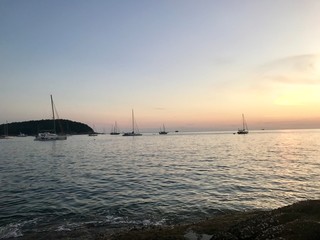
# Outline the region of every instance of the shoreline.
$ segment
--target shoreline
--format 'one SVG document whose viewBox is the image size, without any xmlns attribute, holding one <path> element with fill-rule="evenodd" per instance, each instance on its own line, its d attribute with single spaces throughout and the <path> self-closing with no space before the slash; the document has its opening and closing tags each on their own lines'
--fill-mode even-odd
<svg viewBox="0 0 320 240">
<path fill-rule="evenodd" d="M 223 239 L 227 240 L 248 239 L 276 239 L 313 240 L 320 239 L 320 200 L 305 200 L 283 207 L 266 211 L 262 210 L 241 212 L 234 212 L 216 216 L 190 224 L 178 224 L 170 226 L 134 227 L 130 229 L 126 228 L 108 229 L 104 227 L 87 226 L 74 231 L 70 231 L 34 233 L 27 233 L 21 237 L 11 239 L 27 240 L 32 239 L 70 239 L 87 239 L 110 240 L 147 240 L 151 239 L 163 240 L 167 239 L 176 240 L 210 240 Z"/>
</svg>

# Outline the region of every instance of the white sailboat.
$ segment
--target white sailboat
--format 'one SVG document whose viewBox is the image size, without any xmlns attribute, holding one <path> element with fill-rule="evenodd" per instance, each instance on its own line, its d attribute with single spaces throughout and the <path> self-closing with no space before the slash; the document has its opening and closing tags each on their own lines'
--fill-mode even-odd
<svg viewBox="0 0 320 240">
<path fill-rule="evenodd" d="M 62 140 L 66 140 L 67 138 L 67 136 L 65 135 L 58 135 L 56 132 L 56 123 L 55 116 L 54 105 L 52 95 L 50 95 L 51 101 L 51 105 L 53 118 L 53 132 L 46 131 L 46 132 L 39 133 L 34 140 L 39 141 L 47 141 Z"/>
<path fill-rule="evenodd" d="M 249 133 L 248 128 L 246 121 L 244 117 L 244 114 L 242 114 L 243 125 L 242 129 L 238 129 L 237 133 L 240 134 L 248 134 Z"/>
<path fill-rule="evenodd" d="M 136 133 L 135 131 L 135 127 L 134 114 L 133 109 L 132 111 L 132 132 L 127 132 L 122 135 L 125 136 L 142 136 L 141 132 L 140 134 L 138 128 Z"/>
<path fill-rule="evenodd" d="M 19 137 L 27 137 L 28 135 L 21 132 L 16 136 Z"/>
</svg>

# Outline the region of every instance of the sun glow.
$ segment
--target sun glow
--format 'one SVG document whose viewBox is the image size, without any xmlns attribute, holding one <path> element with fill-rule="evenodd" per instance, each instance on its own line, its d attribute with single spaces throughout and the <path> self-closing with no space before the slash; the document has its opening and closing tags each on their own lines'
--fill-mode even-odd
<svg viewBox="0 0 320 240">
<path fill-rule="evenodd" d="M 276 98 L 274 100 L 274 104 L 278 105 L 287 106 L 303 106 L 308 104 L 319 103 L 320 101 L 319 90 L 320 92 L 320 87 L 316 86 L 318 87 L 313 86 L 312 88 L 309 86 L 305 87 L 297 86 L 296 87 L 285 90 L 278 94 Z"/>
</svg>

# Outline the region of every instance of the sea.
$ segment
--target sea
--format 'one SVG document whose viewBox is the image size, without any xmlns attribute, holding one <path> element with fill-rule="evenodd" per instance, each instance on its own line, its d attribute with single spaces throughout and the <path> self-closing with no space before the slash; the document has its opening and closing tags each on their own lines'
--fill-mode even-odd
<svg viewBox="0 0 320 240">
<path fill-rule="evenodd" d="M 113 136 L 108 134 L 91 137 L 86 135 L 70 136 L 64 141 L 52 141 L 48 142 L 34 141 L 34 137 L 16 137 L 0 140 L 0 239 L 20 237 L 28 233 L 72 231 L 88 225 L 105 229 L 128 228 L 143 226 L 147 227 L 188 223 L 230 212 L 277 208 L 303 200 L 312 199 L 320 199 L 320 130 L 297 130 L 251 131 L 246 135 L 238 135 L 233 132 L 181 132 L 164 135 L 149 133 L 136 137 Z"/>
</svg>

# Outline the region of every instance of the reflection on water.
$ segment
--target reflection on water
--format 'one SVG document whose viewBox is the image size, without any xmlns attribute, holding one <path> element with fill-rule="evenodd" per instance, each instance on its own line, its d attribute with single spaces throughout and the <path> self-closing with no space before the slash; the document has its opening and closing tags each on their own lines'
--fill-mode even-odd
<svg viewBox="0 0 320 240">
<path fill-rule="evenodd" d="M 146 134 L 139 138 L 103 135 L 92 138 L 85 136 L 71 136 L 67 141 L 47 142 L 36 142 L 31 138 L 16 138 L 9 141 L 0 141 L 0 207 L 0 229 L 4 238 L 14 232 L 18 235 L 34 229 L 45 229 L 49 230 L 70 229 L 89 222 L 108 226 L 138 224 L 164 224 L 192 220 L 224 211 L 260 208 L 275 208 L 305 199 L 320 198 L 320 162 L 319 158 L 320 132 L 316 130 L 309 131 L 295 131 L 251 132 L 247 135 L 234 135 L 230 133 L 182 133 L 163 136 Z"/>
</svg>

